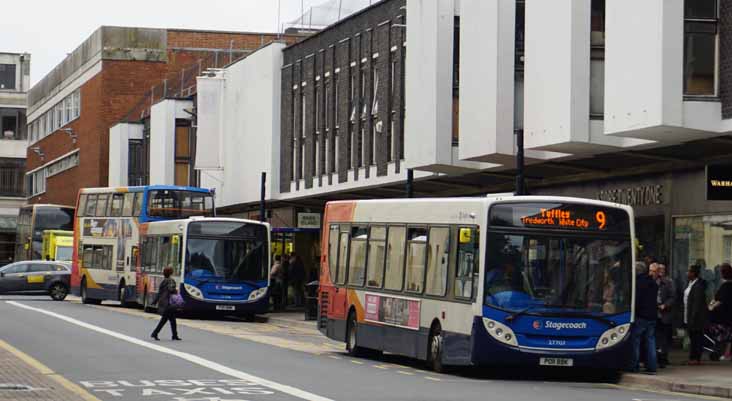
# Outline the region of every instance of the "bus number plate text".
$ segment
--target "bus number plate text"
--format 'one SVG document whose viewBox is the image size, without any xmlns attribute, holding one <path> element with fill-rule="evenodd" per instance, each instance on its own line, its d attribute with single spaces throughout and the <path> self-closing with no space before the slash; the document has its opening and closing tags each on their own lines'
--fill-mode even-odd
<svg viewBox="0 0 732 401">
<path fill-rule="evenodd" d="M 233 311 L 235 310 L 235 306 L 231 305 L 217 305 L 216 308 L 216 310 L 229 311 Z"/>
<path fill-rule="evenodd" d="M 540 366 L 552 366 L 565 367 L 569 367 L 573 366 L 573 359 L 569 358 L 540 358 Z"/>
</svg>

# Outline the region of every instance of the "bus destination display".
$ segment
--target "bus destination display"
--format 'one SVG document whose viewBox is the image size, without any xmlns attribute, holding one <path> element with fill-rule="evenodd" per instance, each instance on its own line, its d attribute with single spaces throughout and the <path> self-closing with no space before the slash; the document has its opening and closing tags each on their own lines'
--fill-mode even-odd
<svg viewBox="0 0 732 401">
<path fill-rule="evenodd" d="M 539 228 L 605 232 L 623 232 L 629 229 L 628 213 L 620 209 L 597 207 L 590 205 L 585 205 L 554 203 L 539 203 L 523 204 L 516 203 L 514 204 L 500 204 L 492 207 L 490 213 L 490 225 L 497 226 L 527 228 Z"/>
</svg>

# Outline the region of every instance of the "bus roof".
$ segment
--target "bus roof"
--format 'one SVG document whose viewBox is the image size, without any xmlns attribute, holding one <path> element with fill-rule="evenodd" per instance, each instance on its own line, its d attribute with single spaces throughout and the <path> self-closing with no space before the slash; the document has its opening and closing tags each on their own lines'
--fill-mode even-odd
<svg viewBox="0 0 732 401">
<path fill-rule="evenodd" d="M 28 204 L 30 205 L 25 205 L 21 207 L 21 209 L 26 208 L 51 207 L 60 208 L 66 208 L 75 209 L 75 206 L 62 205 L 58 204 Z"/>
<path fill-rule="evenodd" d="M 151 185 L 147 186 L 114 187 L 106 187 L 84 188 L 80 189 L 80 193 L 103 193 L 114 192 L 118 193 L 131 192 L 141 192 L 145 190 L 172 190 L 196 192 L 207 193 L 213 193 L 211 189 L 196 187 L 181 186 L 161 185 Z"/>
</svg>

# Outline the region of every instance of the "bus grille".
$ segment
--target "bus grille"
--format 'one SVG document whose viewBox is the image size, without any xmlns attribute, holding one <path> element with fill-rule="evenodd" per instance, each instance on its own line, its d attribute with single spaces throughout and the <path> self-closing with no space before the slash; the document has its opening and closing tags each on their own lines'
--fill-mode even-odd
<svg viewBox="0 0 732 401">
<path fill-rule="evenodd" d="M 328 311 L 329 293 L 323 290 L 320 295 L 320 302 L 318 322 L 318 328 L 321 329 L 326 328 L 328 316 Z"/>
</svg>

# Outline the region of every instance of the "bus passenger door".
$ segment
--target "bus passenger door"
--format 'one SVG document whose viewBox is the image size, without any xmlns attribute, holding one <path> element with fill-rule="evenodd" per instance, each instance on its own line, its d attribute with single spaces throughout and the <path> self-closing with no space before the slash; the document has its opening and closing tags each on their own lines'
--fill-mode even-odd
<svg viewBox="0 0 732 401">
<path fill-rule="evenodd" d="M 332 308 L 329 314 L 330 318 L 339 321 L 345 322 L 347 310 L 346 311 L 348 300 L 347 289 L 345 285 L 346 279 L 346 274 L 350 237 L 349 226 L 342 227 L 339 236 L 338 255 L 337 264 L 336 283 L 335 287 L 332 291 Z M 343 334 L 345 337 L 345 330 Z M 345 324 L 342 326 L 345 328 Z"/>
</svg>

